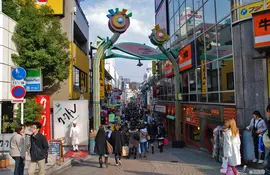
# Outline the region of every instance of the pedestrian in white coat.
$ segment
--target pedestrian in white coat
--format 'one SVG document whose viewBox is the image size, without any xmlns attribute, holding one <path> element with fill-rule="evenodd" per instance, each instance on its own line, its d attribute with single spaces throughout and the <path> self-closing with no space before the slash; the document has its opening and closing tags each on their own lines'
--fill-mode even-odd
<svg viewBox="0 0 270 175">
<path fill-rule="evenodd" d="M 223 146 L 224 156 L 225 159 L 228 159 L 228 165 L 231 166 L 233 171 L 235 175 L 239 175 L 239 173 L 237 169 L 236 168 L 237 165 L 241 165 L 241 161 L 240 148 L 241 143 L 239 134 L 239 130 L 236 125 L 236 123 L 234 119 L 230 119 L 225 121 L 224 140 Z"/>
<path fill-rule="evenodd" d="M 78 146 L 79 144 L 79 136 L 80 130 L 75 121 L 74 120 L 73 125 L 70 131 L 70 136 L 72 141 L 73 149 L 74 152 L 78 152 L 79 150 Z"/>
</svg>

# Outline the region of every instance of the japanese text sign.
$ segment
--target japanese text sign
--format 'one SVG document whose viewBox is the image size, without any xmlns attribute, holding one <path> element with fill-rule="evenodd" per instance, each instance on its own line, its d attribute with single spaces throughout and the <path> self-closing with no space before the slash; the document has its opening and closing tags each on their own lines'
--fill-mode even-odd
<svg viewBox="0 0 270 175">
<path fill-rule="evenodd" d="M 51 139 L 51 132 L 50 109 L 50 96 L 46 95 L 37 95 L 36 98 L 36 103 L 42 106 L 43 108 L 42 112 L 42 116 L 40 118 L 40 122 L 42 125 L 42 129 L 41 127 L 40 133 L 44 135 L 48 141 L 49 140 Z"/>
<path fill-rule="evenodd" d="M 12 134 L 0 134 L 0 152 L 5 152 L 10 150 L 10 140 L 12 136 Z"/>
<path fill-rule="evenodd" d="M 65 145 L 71 145 L 70 130 L 74 121 L 75 121 L 77 126 L 75 127 L 79 127 L 80 132 L 79 137 L 79 141 L 80 145 L 88 145 L 89 127 L 88 104 L 88 100 L 63 100 L 59 101 L 53 101 L 53 126 L 54 130 L 53 133 L 54 139 L 60 139 L 65 138 Z"/>
<path fill-rule="evenodd" d="M 269 47 L 270 45 L 270 10 L 266 10 L 258 13 L 253 14 L 253 21 L 254 39 L 254 47 L 256 48 Z"/>
<path fill-rule="evenodd" d="M 182 71 L 186 70 L 190 68 L 192 68 L 192 47 L 190 43 L 189 45 L 188 45 L 179 51 L 178 60 L 179 66 L 179 70 Z"/>
</svg>

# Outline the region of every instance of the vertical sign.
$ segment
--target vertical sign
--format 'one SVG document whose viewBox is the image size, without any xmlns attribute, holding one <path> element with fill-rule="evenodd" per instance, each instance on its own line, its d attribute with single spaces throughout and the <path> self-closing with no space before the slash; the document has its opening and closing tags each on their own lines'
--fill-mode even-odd
<svg viewBox="0 0 270 175">
<path fill-rule="evenodd" d="M 43 90 L 42 76 L 41 69 L 27 69 L 26 72 L 27 72 L 25 80 L 26 82 L 25 88 L 27 92 L 39 92 Z"/>
<path fill-rule="evenodd" d="M 157 73 L 156 68 L 156 61 L 152 61 L 152 74 L 155 75 Z"/>
<path fill-rule="evenodd" d="M 268 95 L 270 99 L 270 58 L 267 59 L 268 73 Z"/>
<path fill-rule="evenodd" d="M 205 60 L 201 60 L 201 72 L 202 84 L 201 82 L 202 86 L 201 84 L 202 88 L 201 92 L 202 90 L 202 96 L 206 96 L 207 89 L 206 78 L 206 69 L 205 65 L 206 61 Z"/>
<path fill-rule="evenodd" d="M 100 64 L 100 99 L 104 99 L 105 97 L 105 63 L 104 59 L 101 59 Z"/>
<path fill-rule="evenodd" d="M 43 107 L 42 116 L 40 118 L 40 122 L 42 125 L 42 129 L 41 127 L 40 133 L 44 135 L 47 139 L 48 140 L 52 139 L 51 138 L 51 127 L 50 122 L 51 124 L 50 117 L 50 96 L 46 95 L 37 95 L 36 98 L 36 103 L 42 106 Z"/>
</svg>

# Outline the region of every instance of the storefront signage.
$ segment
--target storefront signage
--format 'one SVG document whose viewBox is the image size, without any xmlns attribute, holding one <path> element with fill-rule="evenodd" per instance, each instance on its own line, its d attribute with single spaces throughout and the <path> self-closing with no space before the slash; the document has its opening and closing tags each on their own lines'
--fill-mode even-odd
<svg viewBox="0 0 270 175">
<path fill-rule="evenodd" d="M 37 6 L 46 5 L 50 7 L 51 7 L 51 8 L 54 12 L 55 15 L 64 15 L 64 0 L 36 0 L 36 4 Z"/>
<path fill-rule="evenodd" d="M 49 140 L 51 139 L 51 129 L 50 112 L 50 96 L 46 95 L 37 95 L 36 98 L 36 103 L 42 106 L 43 107 L 42 116 L 40 118 L 40 122 L 42 125 L 42 129 L 41 127 L 40 133 L 44 135 L 48 141 Z"/>
<path fill-rule="evenodd" d="M 10 149 L 10 140 L 12 136 L 12 134 L 0 134 L 0 152 L 8 152 Z"/>
<path fill-rule="evenodd" d="M 173 76 L 174 74 L 172 64 L 169 60 L 166 60 L 164 64 L 164 75 L 167 77 Z"/>
<path fill-rule="evenodd" d="M 166 106 L 160 105 L 155 105 L 155 111 L 158 112 L 162 113 L 166 113 Z"/>
<path fill-rule="evenodd" d="M 237 9 L 239 13 L 239 20 L 242 20 L 250 18 L 252 16 L 252 12 L 253 13 L 259 12 L 265 9 L 264 6 L 264 1 L 260 1 L 258 2 L 257 2 L 249 4 L 239 7 L 239 9 Z M 270 9 L 270 0 L 266 0 L 266 9 Z"/>
<path fill-rule="evenodd" d="M 206 74 L 206 66 L 205 65 L 206 61 L 205 60 L 201 60 L 201 77 L 202 81 L 201 85 L 202 83 L 201 87 L 202 85 L 202 89 L 201 92 L 202 90 L 202 95 L 205 96 L 206 96 L 207 89 Z"/>
<path fill-rule="evenodd" d="M 38 92 L 43 91 L 43 85 L 42 74 L 40 69 L 28 69 L 26 70 L 27 74 L 25 80 L 26 83 L 25 88 L 27 92 Z"/>
<path fill-rule="evenodd" d="M 161 29 L 165 30 L 168 33 L 167 15 L 167 7 L 166 9 L 167 4 L 167 0 L 163 0 L 162 5 L 161 3 L 160 7 L 157 12 L 155 16 L 155 20 L 156 24 L 154 25 L 159 25 Z"/>
<path fill-rule="evenodd" d="M 270 99 L 270 58 L 267 59 L 268 69 L 268 76 L 267 74 L 268 78 L 268 96 Z"/>
<path fill-rule="evenodd" d="M 228 119 L 233 119 L 231 118 L 236 119 L 236 108 L 226 108 L 226 106 L 223 110 L 223 114 L 224 112 L 223 117 L 224 121 Z"/>
<path fill-rule="evenodd" d="M 152 74 L 155 75 L 157 73 L 156 68 L 156 61 L 152 61 Z"/>
<path fill-rule="evenodd" d="M 192 50 L 192 45 L 190 44 L 188 45 L 179 51 L 178 60 L 179 66 L 179 70 L 182 71 L 192 68 L 192 62 L 193 58 L 192 60 L 193 55 Z"/>
<path fill-rule="evenodd" d="M 100 72 L 99 70 L 100 74 L 100 99 L 104 99 L 105 97 L 105 63 L 104 59 L 101 59 L 100 62 Z"/>
<path fill-rule="evenodd" d="M 253 16 L 253 21 L 254 39 L 254 47 L 257 48 L 262 48 L 269 47 L 270 45 L 270 10 L 266 10 L 258 13 L 254 13 Z"/>
<path fill-rule="evenodd" d="M 198 108 L 197 109 L 199 117 L 206 117 L 214 119 L 221 121 L 222 119 L 222 118 L 221 115 L 222 117 L 221 110 L 222 112 L 222 107 L 210 106 L 208 106 L 198 105 Z"/>
<path fill-rule="evenodd" d="M 58 140 L 61 139 L 65 139 L 65 145 L 71 145 L 70 130 L 72 126 L 74 121 L 76 122 L 76 127 L 78 127 L 80 131 L 79 138 L 79 145 L 83 145 L 87 146 L 89 142 L 88 140 L 89 136 L 89 109 L 88 100 L 60 100 L 58 101 L 53 101 L 53 127 L 54 129 L 53 134 L 53 138 Z"/>
</svg>

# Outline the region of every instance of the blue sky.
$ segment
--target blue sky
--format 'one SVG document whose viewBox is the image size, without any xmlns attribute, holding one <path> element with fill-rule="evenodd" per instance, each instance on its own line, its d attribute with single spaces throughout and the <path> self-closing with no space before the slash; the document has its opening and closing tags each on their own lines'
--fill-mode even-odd
<svg viewBox="0 0 270 175">
<path fill-rule="evenodd" d="M 149 41 L 148 36 L 151 32 L 151 30 L 154 26 L 154 1 L 152 0 L 97 0 L 85 0 L 81 5 L 87 18 L 89 22 L 90 30 L 90 41 L 95 42 L 97 36 L 105 37 L 113 35 L 112 34 L 108 27 L 108 19 L 106 16 L 108 13 L 108 9 L 114 9 L 118 7 L 120 9 L 125 8 L 133 13 L 131 20 L 131 24 L 129 28 L 120 38 L 117 42 L 134 42 L 145 43 L 152 46 Z M 136 66 L 138 61 L 127 60 L 123 59 L 116 59 L 116 68 L 120 76 L 131 78 L 132 82 L 133 81 L 143 82 L 143 76 L 146 71 L 147 65 L 149 62 L 144 61 L 141 63 L 145 64 L 140 68 Z"/>
</svg>

